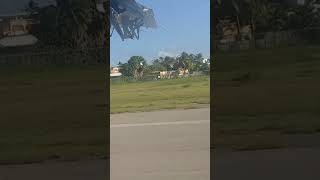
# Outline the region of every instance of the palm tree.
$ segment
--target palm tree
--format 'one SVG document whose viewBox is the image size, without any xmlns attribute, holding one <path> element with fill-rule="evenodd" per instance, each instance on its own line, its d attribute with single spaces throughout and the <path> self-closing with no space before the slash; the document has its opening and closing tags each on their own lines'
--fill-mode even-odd
<svg viewBox="0 0 320 180">
<path fill-rule="evenodd" d="M 97 45 L 101 45 L 103 43 L 97 41 L 106 41 L 104 36 L 106 29 L 106 20 L 103 19 L 107 17 L 105 17 L 99 13 L 96 7 L 96 0 L 56 0 L 57 4 L 57 17 L 56 19 L 58 27 L 58 31 L 61 37 L 64 41 L 64 43 L 68 43 L 68 46 L 75 48 L 84 48 Z M 103 36 L 100 36 L 102 32 Z"/>
<path fill-rule="evenodd" d="M 177 60 L 175 65 L 175 69 L 182 70 L 184 76 L 185 75 L 186 75 L 188 71 L 193 70 L 194 64 L 192 58 L 193 55 L 189 54 L 185 52 L 182 52 L 180 56 L 178 56 L 176 60 Z"/>
<path fill-rule="evenodd" d="M 132 76 L 136 79 L 138 79 L 142 77 L 145 70 L 146 70 L 147 66 L 146 60 L 141 56 L 132 56 L 128 61 L 128 66 L 129 66 L 128 68 L 130 72 L 131 76 Z"/>
<path fill-rule="evenodd" d="M 105 56 L 109 51 L 107 44 L 109 36 L 108 16 L 107 13 L 99 12 L 97 8 L 97 0 L 56 0 L 57 6 L 57 11 L 56 20 L 58 36 L 60 41 L 60 45 L 77 50 L 77 54 L 79 55 L 79 59 L 82 59 L 82 62 L 86 63 L 92 60 L 106 60 Z M 104 0 L 104 9 L 108 8 L 108 0 Z"/>
</svg>

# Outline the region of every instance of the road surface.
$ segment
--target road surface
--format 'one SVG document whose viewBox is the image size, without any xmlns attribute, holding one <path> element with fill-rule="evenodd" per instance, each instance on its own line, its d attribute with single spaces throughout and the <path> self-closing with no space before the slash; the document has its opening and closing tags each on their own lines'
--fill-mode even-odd
<svg viewBox="0 0 320 180">
<path fill-rule="evenodd" d="M 182 110 L 171 110 L 145 113 L 121 114 L 111 115 L 111 179 L 114 180 L 183 180 L 209 180 L 210 171 L 209 136 L 209 108 L 204 109 Z M 18 180 L 22 179 L 43 180 L 104 180 L 108 179 L 105 160 L 95 161 L 87 161 L 56 163 L 34 164 L 26 165 L 4 166 L 0 166 L 0 180 Z"/>
<path fill-rule="evenodd" d="M 209 150 L 209 109 L 197 109 L 195 110 L 176 110 L 152 112 L 148 113 L 120 114 L 111 115 L 111 180 L 189 180 L 209 180 L 210 175 Z M 285 179 L 296 180 L 311 180 L 320 179 L 319 163 L 320 161 L 320 148 L 318 147 L 284 149 L 274 150 L 267 150 L 234 152 L 226 150 L 216 149 L 213 153 L 212 176 L 214 180 L 239 180 L 237 179 L 254 180 L 281 180 Z M 109 178 L 105 170 L 105 165 L 106 161 L 84 161 L 76 162 L 56 163 L 10 166 L 0 166 L 0 180 L 21 180 L 19 179 L 48 180 L 104 180 Z"/>
<path fill-rule="evenodd" d="M 147 113 L 121 114 L 111 116 L 111 179 L 114 180 L 198 180 L 210 180 L 210 174 L 210 109 L 194 109 L 192 110 L 175 110 L 152 112 Z"/>
</svg>

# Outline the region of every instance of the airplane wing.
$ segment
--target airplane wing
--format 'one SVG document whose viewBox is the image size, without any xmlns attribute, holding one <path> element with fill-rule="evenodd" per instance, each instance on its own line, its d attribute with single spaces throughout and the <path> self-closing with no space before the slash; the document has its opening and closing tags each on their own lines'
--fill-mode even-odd
<svg viewBox="0 0 320 180">
<path fill-rule="evenodd" d="M 143 26 L 147 28 L 157 28 L 157 24 L 155 19 L 153 10 L 152 9 L 144 8 L 144 16 L 143 20 L 144 18 L 143 22 L 144 22 Z"/>
<path fill-rule="evenodd" d="M 142 5 L 138 3 L 134 0 L 110 0 L 110 16 L 111 28 L 114 28 L 122 39 L 122 40 L 127 39 L 139 39 L 139 35 L 141 27 L 150 28 L 157 28 L 157 24 L 155 19 L 153 10 Z"/>
</svg>

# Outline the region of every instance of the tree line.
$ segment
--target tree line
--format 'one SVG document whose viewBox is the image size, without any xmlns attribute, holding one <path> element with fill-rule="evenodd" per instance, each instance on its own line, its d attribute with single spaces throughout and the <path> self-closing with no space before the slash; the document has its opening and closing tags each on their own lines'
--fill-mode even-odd
<svg viewBox="0 0 320 180">
<path fill-rule="evenodd" d="M 214 6 L 213 14 L 215 31 L 214 31 L 218 37 L 221 30 L 218 24 L 223 20 L 228 19 L 235 23 L 239 33 L 241 26 L 249 25 L 253 36 L 253 38 L 255 33 L 271 31 L 277 31 L 295 29 L 300 29 L 320 27 L 320 12 L 318 9 L 320 2 L 320 0 L 306 0 L 303 5 L 293 5 L 288 3 L 288 1 L 280 0 L 276 1 L 272 0 L 216 0 Z M 296 3 L 299 1 L 291 1 Z"/>
<path fill-rule="evenodd" d="M 109 52 L 108 47 L 109 46 L 110 28 L 108 21 L 109 17 L 108 11 L 109 5 L 109 0 L 52 0 L 49 4 L 43 5 L 38 3 L 37 0 L 29 0 L 25 5 L 23 11 L 27 13 L 28 18 L 35 22 L 29 26 L 29 33 L 35 36 L 39 40 L 36 44 L 29 48 L 29 52 L 31 51 L 36 54 L 40 53 L 59 54 L 59 60 L 61 63 L 82 64 L 107 64 L 107 59 L 106 57 Z M 45 55 L 42 58 L 51 63 L 57 63 L 57 55 Z M 102 11 L 97 5 L 102 5 L 106 11 Z"/>
<path fill-rule="evenodd" d="M 118 66 L 123 76 L 128 77 L 132 77 L 136 79 L 140 79 L 147 74 L 152 74 L 153 72 L 166 71 L 176 71 L 180 70 L 185 74 L 188 72 L 192 73 L 192 72 L 196 71 L 209 72 L 210 68 L 210 59 L 205 59 L 201 53 L 195 54 L 183 52 L 176 57 L 172 57 L 168 56 L 156 58 L 151 63 L 147 63 L 144 57 L 140 56 L 133 56 L 125 63 L 119 62 Z"/>
<path fill-rule="evenodd" d="M 40 22 L 40 24 L 34 25 L 31 30 L 31 34 L 33 34 L 39 39 L 43 46 L 54 46 L 71 48 L 76 49 L 82 49 L 106 46 L 109 35 L 108 14 L 100 12 L 97 8 L 97 0 L 55 0 L 55 5 L 43 7 L 40 7 L 38 3 L 34 0 L 30 0 L 26 5 L 25 10 L 32 19 Z M 108 0 L 104 4 L 104 9 L 108 9 Z"/>
</svg>

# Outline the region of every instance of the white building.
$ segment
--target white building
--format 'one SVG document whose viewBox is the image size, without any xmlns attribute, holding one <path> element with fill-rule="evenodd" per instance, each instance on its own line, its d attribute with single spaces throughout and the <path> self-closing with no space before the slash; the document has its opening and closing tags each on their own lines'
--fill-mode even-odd
<svg viewBox="0 0 320 180">
<path fill-rule="evenodd" d="M 32 24 L 36 23 L 31 19 L 28 19 L 25 15 L 17 14 L 15 15 L 0 15 L 0 47 L 12 47 L 21 46 L 32 45 L 36 43 L 37 43 L 38 39 L 29 33 L 32 25 Z"/>
<path fill-rule="evenodd" d="M 119 67 L 110 67 L 110 77 L 118 77 L 122 76 L 122 72 L 121 74 L 120 69 Z"/>
</svg>

